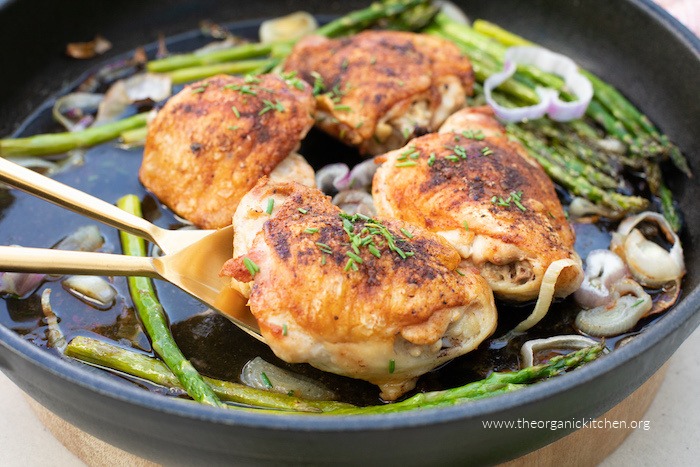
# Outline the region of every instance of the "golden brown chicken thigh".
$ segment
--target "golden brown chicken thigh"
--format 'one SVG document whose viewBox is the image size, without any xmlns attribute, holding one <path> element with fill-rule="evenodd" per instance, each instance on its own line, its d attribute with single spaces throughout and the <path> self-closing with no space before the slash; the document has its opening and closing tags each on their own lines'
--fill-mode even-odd
<svg viewBox="0 0 700 467">
<path fill-rule="evenodd" d="M 313 84 L 317 93 L 317 125 L 330 134 L 368 154 L 379 154 L 401 146 L 411 137 L 433 131 L 452 113 L 465 105 L 465 98 L 472 93 L 473 77 L 470 61 L 453 44 L 440 38 L 419 34 L 394 31 L 366 31 L 346 38 L 334 39 L 311 37 L 302 40 L 295 46 L 284 67 L 298 72 L 300 77 Z"/>
<path fill-rule="evenodd" d="M 250 308 L 267 343 L 281 359 L 292 363 L 306 362 L 322 370 L 369 381 L 381 387 L 383 399 L 392 400 L 414 387 L 419 376 L 445 362 L 470 351 L 495 330 L 496 312 L 491 290 L 477 272 L 469 268 L 457 270 L 460 258 L 456 250 L 438 236 L 406 223 L 346 215 L 319 191 L 293 183 L 276 184 L 262 180 L 241 202 L 234 218 L 235 232 L 257 232 L 236 245 L 236 256 L 225 265 L 223 273 L 234 278 L 233 285 L 249 297 Z"/>
<path fill-rule="evenodd" d="M 178 214 L 202 228 L 217 228 L 230 225 L 232 215 L 240 199 L 264 175 L 281 180 L 295 180 L 310 186 L 314 185 L 313 169 L 295 151 L 313 123 L 314 100 L 310 88 L 300 80 L 288 80 L 275 75 L 264 75 L 257 77 L 239 77 L 219 75 L 187 86 L 169 100 L 149 126 L 142 165 L 139 174 L 141 182 L 165 204 Z"/>
<path fill-rule="evenodd" d="M 575 238 L 551 181 L 537 163 L 531 159 L 520 145 L 510 140 L 488 109 L 462 109 L 447 120 L 440 132 L 415 139 L 407 146 L 379 157 L 383 162 L 374 177 L 372 192 L 378 215 L 397 218 L 438 233 L 456 247 L 465 263 L 475 266 L 486 279 L 497 297 L 517 301 L 531 301 L 543 292 L 560 297 L 567 296 L 577 289 L 582 279 L 581 261 L 573 248 Z"/>
</svg>

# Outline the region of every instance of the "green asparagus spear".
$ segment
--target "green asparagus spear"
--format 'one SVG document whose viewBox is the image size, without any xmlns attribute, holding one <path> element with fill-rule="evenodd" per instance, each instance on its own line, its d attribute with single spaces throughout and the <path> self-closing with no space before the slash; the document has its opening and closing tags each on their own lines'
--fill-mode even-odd
<svg viewBox="0 0 700 467">
<path fill-rule="evenodd" d="M 365 29 L 380 20 L 401 14 L 420 5 L 428 4 L 429 0 L 396 0 L 394 1 L 384 1 L 372 3 L 369 7 L 351 12 L 342 17 L 328 23 L 322 26 L 315 31 L 316 34 L 332 38 L 345 34 L 348 30 L 353 31 L 359 29 Z"/>
<path fill-rule="evenodd" d="M 272 44 L 253 43 L 249 43 L 211 51 L 172 55 L 172 56 L 157 60 L 149 61 L 146 66 L 148 71 L 160 73 L 185 68 L 198 67 L 240 60 L 244 60 L 269 55 L 272 50 Z"/>
<path fill-rule="evenodd" d="M 278 61 L 274 59 L 263 59 L 257 60 L 234 61 L 234 62 L 192 67 L 175 70 L 166 73 L 171 79 L 173 84 L 180 84 L 207 78 L 219 74 L 242 74 L 255 73 L 259 70 L 272 68 Z"/>
<path fill-rule="evenodd" d="M 254 407 L 262 407 L 288 411 L 321 412 L 336 415 L 375 414 L 399 412 L 416 409 L 452 405 L 514 391 L 525 387 L 530 384 L 564 373 L 591 361 L 600 356 L 604 348 L 602 344 L 553 358 L 547 363 L 527 368 L 514 372 L 495 372 L 485 379 L 447 390 L 422 393 L 400 402 L 378 406 L 358 407 L 346 403 L 331 401 L 312 401 L 255 389 L 239 384 L 206 378 L 205 379 L 221 399 Z M 167 387 L 182 388 L 178 380 L 163 362 L 148 356 L 84 336 L 78 336 L 69 343 L 65 352 L 68 356 L 102 367 L 111 369 Z"/>
<path fill-rule="evenodd" d="M 77 148 L 88 147 L 108 141 L 120 136 L 123 132 L 146 126 L 148 119 L 148 113 L 141 113 L 128 118 L 79 131 L 49 134 L 44 134 L 21 138 L 0 139 L 0 156 L 4 157 L 17 156 L 37 156 L 62 153 Z"/>
<path fill-rule="evenodd" d="M 534 383 L 566 372 L 598 358 L 604 350 L 604 345 L 600 344 L 570 353 L 566 355 L 554 357 L 547 363 L 530 367 L 514 372 L 495 372 L 486 378 L 460 387 L 439 391 L 420 393 L 403 401 L 391 404 L 359 408 L 340 409 L 332 412 L 334 414 L 374 414 L 399 412 L 410 410 L 453 405 L 502 393 L 507 393 L 525 387 L 525 385 Z"/>
<path fill-rule="evenodd" d="M 636 212 L 644 209 L 648 204 L 648 200 L 634 196 L 627 196 L 611 191 L 604 190 L 592 184 L 583 177 L 569 172 L 567 168 L 552 162 L 551 149 L 533 135 L 514 124 L 510 124 L 506 127 L 508 133 L 520 141 L 532 157 L 536 159 L 551 178 L 575 194 L 586 198 L 595 203 L 601 203 L 617 211 L 628 212 Z"/>
<path fill-rule="evenodd" d="M 169 329 L 165 313 L 156 296 L 151 279 L 144 277 L 128 277 L 129 290 L 134 304 L 143 325 L 152 342 L 153 349 L 177 377 L 187 392 L 194 400 L 215 406 L 222 406 L 222 403 L 192 365 L 184 356 L 178 347 Z M 120 237 L 124 254 L 132 256 L 147 256 L 145 240 L 125 232 L 120 232 Z M 134 195 L 126 195 L 118 200 L 117 205 L 122 209 L 134 215 L 141 216 L 141 206 L 138 197 Z"/>
<path fill-rule="evenodd" d="M 581 71 L 593 84 L 595 98 L 606 110 L 610 115 L 615 117 L 625 129 L 630 131 L 635 141 L 633 151 L 638 154 L 646 156 L 654 156 L 664 152 L 669 156 L 676 167 L 688 176 L 693 176 L 687 161 L 677 147 L 651 123 L 649 119 L 613 87 L 586 70 Z M 486 21 L 476 20 L 473 26 L 474 30 L 484 35 L 495 39 L 505 46 L 524 45 L 535 45 L 527 40 Z M 588 114 L 597 119 L 594 115 L 598 108 L 589 106 Z M 600 118 L 604 122 L 608 118 Z"/>
<path fill-rule="evenodd" d="M 65 350 L 66 355 L 91 364 L 117 371 L 169 388 L 184 389 L 179 379 L 172 372 L 161 360 L 99 340 L 83 336 L 76 336 L 67 346 Z M 312 401 L 274 392 L 252 388 L 245 385 L 203 377 L 204 380 L 221 400 L 242 404 L 253 407 L 262 407 L 288 411 L 311 412 L 318 412 L 336 410 L 354 407 L 350 404 L 333 401 Z"/>
<path fill-rule="evenodd" d="M 271 54 L 276 44 L 249 43 L 218 50 L 175 55 L 165 58 L 151 61 L 147 63 L 147 70 L 151 72 L 166 72 L 185 68 L 205 66 L 266 56 Z M 351 12 L 344 16 L 322 26 L 314 33 L 328 37 L 335 37 L 366 28 L 381 19 L 401 14 L 419 5 L 430 3 L 426 0 L 399 0 L 373 3 L 367 8 Z"/>
</svg>

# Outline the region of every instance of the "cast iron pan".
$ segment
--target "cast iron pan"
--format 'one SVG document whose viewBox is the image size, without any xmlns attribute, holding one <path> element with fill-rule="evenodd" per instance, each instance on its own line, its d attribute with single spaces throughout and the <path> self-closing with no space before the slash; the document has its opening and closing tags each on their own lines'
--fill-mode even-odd
<svg viewBox="0 0 700 467">
<path fill-rule="evenodd" d="M 700 214 L 695 205 L 699 193 L 697 179 L 676 178 L 671 183 L 686 216 L 686 229 L 683 234 L 688 271 L 682 301 L 634 341 L 591 365 L 548 382 L 509 395 L 449 408 L 374 417 L 362 416 L 348 418 L 266 414 L 219 410 L 157 395 L 110 379 L 98 371 L 66 363 L 24 340 L 4 327 L 0 328 L 0 369 L 27 393 L 61 417 L 92 434 L 137 455 L 165 464 L 307 464 L 458 465 L 501 462 L 538 448 L 566 434 L 566 430 L 500 430 L 483 428 L 483 420 L 569 420 L 599 416 L 631 393 L 653 374 L 700 323 L 698 281 L 700 266 L 693 244 L 700 231 Z M 493 20 L 514 31 L 575 58 L 578 62 L 620 88 L 682 148 L 697 173 L 700 142 L 696 132 L 700 116 L 700 41 L 648 0 L 599 1 L 513 0 L 461 2 L 470 15 Z M 172 2 L 121 2 L 22 0 L 7 3 L 0 11 L 0 42 L 2 49 L 2 72 L 0 76 L 0 134 L 7 135 L 39 104 L 94 64 L 67 60 L 61 54 L 67 42 L 90 39 L 98 32 L 111 39 L 116 47 L 104 60 L 156 39 L 158 31 L 168 35 L 195 29 L 200 19 L 209 18 L 221 23 L 278 15 L 301 9 L 321 14 L 335 14 L 365 5 L 363 1 Z"/>
</svg>

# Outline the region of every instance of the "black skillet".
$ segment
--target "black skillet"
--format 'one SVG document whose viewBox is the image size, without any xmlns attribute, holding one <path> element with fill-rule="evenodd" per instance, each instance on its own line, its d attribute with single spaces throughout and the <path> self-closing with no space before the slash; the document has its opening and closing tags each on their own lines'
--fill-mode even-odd
<svg viewBox="0 0 700 467">
<path fill-rule="evenodd" d="M 494 463 L 513 458 L 540 447 L 566 434 L 566 430 L 499 430 L 482 428 L 484 420 L 567 420 L 599 416 L 622 400 L 656 371 L 700 323 L 698 281 L 700 265 L 693 244 L 700 231 L 700 214 L 695 206 L 698 195 L 698 180 L 675 177 L 671 183 L 687 219 L 683 235 L 688 271 L 682 301 L 625 347 L 578 371 L 510 395 L 454 407 L 375 417 L 338 418 L 221 411 L 154 394 L 113 380 L 102 373 L 64 362 L 0 326 L 0 369 L 37 401 L 83 430 L 142 457 L 168 464 L 327 464 L 331 463 L 401 465 Z M 700 141 L 696 133 L 700 115 L 700 41 L 649 0 L 558 0 L 473 0 L 461 2 L 470 16 L 486 18 L 568 55 L 624 91 L 647 114 L 680 146 L 697 172 Z M 14 131 L 30 111 L 94 64 L 70 61 L 61 55 L 66 42 L 91 39 L 98 31 L 116 44 L 108 58 L 155 40 L 159 31 L 169 35 L 196 28 L 199 20 L 207 17 L 221 23 L 278 15 L 301 9 L 321 14 L 335 14 L 366 5 L 361 1 L 270 1 L 262 2 L 170 1 L 136 2 L 22 0 L 6 2 L 0 13 L 0 135 Z"/>
</svg>

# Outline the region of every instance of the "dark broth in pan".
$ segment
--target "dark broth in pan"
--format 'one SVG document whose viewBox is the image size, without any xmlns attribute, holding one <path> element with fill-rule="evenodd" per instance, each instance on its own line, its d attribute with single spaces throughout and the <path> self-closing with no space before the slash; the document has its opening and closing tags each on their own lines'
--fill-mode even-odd
<svg viewBox="0 0 700 467">
<path fill-rule="evenodd" d="M 289 365 L 277 359 L 268 347 L 244 333 L 224 317 L 209 310 L 199 302 L 165 282 L 155 281 L 158 294 L 170 320 L 174 336 L 186 357 L 205 375 L 220 379 L 237 381 L 244 363 L 257 356 L 282 367 L 313 378 L 336 392 L 341 400 L 360 405 L 381 403 L 377 387 L 368 383 L 319 371 L 307 365 Z M 82 302 L 63 289 L 58 280 L 49 280 L 30 296 L 22 299 L 8 298 L 0 302 L 0 323 L 49 352 L 57 352 L 47 347 L 47 328 L 40 302 L 41 291 L 50 287 L 52 308 L 59 318 L 59 325 L 68 341 L 78 335 L 102 336 L 127 347 L 132 347 L 153 355 L 149 341 L 141 329 L 130 300 L 125 277 L 110 278 L 119 295 L 113 307 L 102 312 Z M 525 334 L 514 338 L 504 346 L 495 344 L 494 339 L 503 335 L 528 315 L 533 305 L 514 306 L 499 302 L 499 326 L 494 335 L 476 350 L 421 377 L 415 391 L 432 390 L 454 387 L 485 377 L 493 371 L 518 369 L 520 346 L 527 340 L 577 332 L 573 325 L 578 308 L 571 298 L 554 304 L 544 320 Z M 137 194 L 143 201 L 144 217 L 161 227 L 173 227 L 179 224 L 171 212 L 143 189 L 137 177 L 142 155 L 142 148 L 122 149 L 115 143 L 108 143 L 86 150 L 83 163 L 54 176 L 57 180 L 112 203 L 125 194 Z M 97 224 L 105 240 L 105 252 L 121 253 L 117 230 L 111 228 L 15 190 L 0 189 L 0 244 L 49 248 L 81 226 Z M 361 160 L 354 150 L 344 146 L 319 131 L 311 130 L 299 151 L 317 169 L 331 162 L 357 163 Z M 609 237 L 607 224 L 578 224 L 576 249 L 583 259 L 592 248 L 607 248 Z M 18 136 L 56 131 L 51 115 L 51 106 L 47 104 L 24 124 Z M 105 372 L 108 377 L 128 380 L 149 390 L 175 396 L 183 396 L 182 392 L 170 390 L 122 375 Z M 170 51 L 190 50 L 202 45 L 203 38 L 187 36 L 170 43 Z M 641 321 L 631 334 L 637 333 L 656 318 Z M 254 29 L 247 27 L 232 30 L 242 35 L 251 35 Z M 606 341 L 611 349 L 623 336 Z"/>
</svg>

